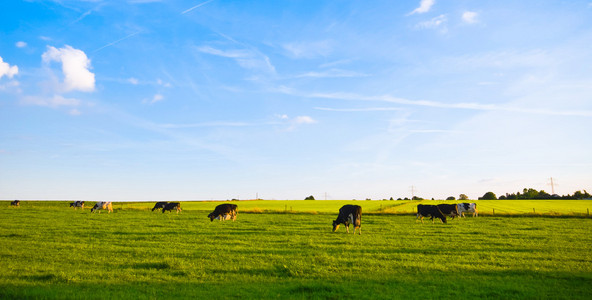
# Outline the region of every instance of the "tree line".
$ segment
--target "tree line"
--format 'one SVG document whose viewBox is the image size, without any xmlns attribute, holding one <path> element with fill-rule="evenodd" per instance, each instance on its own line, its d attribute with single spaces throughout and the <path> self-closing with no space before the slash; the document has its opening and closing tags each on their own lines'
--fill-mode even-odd
<svg viewBox="0 0 592 300">
<path fill-rule="evenodd" d="M 573 192 L 573 196 L 569 194 L 560 196 L 556 194 L 550 194 L 542 190 L 538 191 L 532 188 L 524 188 L 522 193 L 519 192 L 515 193 L 507 193 L 498 197 L 492 192 L 486 192 L 483 196 L 478 198 L 480 200 L 525 200 L 542 199 L 569 200 L 592 199 L 592 196 L 586 190 Z M 413 196 L 412 199 L 406 198 L 399 198 L 396 200 L 426 200 L 418 196 Z M 469 197 L 465 194 L 459 194 L 458 200 L 470 200 Z M 315 200 L 314 196 L 310 195 L 304 199 L 307 200 Z M 457 200 L 453 195 L 445 199 L 447 200 Z M 394 200 L 392 196 L 389 200 Z M 365 200 L 372 200 L 368 198 Z M 430 199 L 434 201 L 434 198 Z"/>
<path fill-rule="evenodd" d="M 524 188 L 522 193 L 519 192 L 515 193 L 507 193 L 498 197 L 493 192 L 489 192 L 485 193 L 482 197 L 479 197 L 479 200 L 505 200 L 544 199 L 570 200 L 585 199 L 592 199 L 592 197 L 586 190 L 582 191 L 577 191 L 573 193 L 573 195 L 568 194 L 560 196 L 556 194 L 550 194 L 542 190 L 538 191 L 532 188 Z"/>
</svg>

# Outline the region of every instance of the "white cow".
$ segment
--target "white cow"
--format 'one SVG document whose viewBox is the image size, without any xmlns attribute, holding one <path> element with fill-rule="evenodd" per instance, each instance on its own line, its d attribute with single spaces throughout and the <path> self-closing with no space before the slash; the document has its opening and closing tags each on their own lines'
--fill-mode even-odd
<svg viewBox="0 0 592 300">
<path fill-rule="evenodd" d="M 476 203 L 459 203 L 458 206 L 458 212 L 460 213 L 461 217 L 464 217 L 464 213 L 466 212 L 474 214 L 473 215 L 473 217 L 476 217 L 478 214 Z"/>
<path fill-rule="evenodd" d="M 113 202 L 97 202 L 91 210 L 91 212 L 94 212 L 96 210 L 102 210 L 100 209 L 108 210 L 109 214 L 111 212 L 113 212 L 112 203 Z M 99 212 L 100 214 L 100 211 Z"/>
</svg>

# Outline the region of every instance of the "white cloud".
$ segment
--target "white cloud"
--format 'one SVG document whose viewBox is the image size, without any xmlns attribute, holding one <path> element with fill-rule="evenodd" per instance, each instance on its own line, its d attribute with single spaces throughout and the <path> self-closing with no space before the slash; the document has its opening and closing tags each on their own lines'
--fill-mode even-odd
<svg viewBox="0 0 592 300">
<path fill-rule="evenodd" d="M 472 24 L 478 22 L 478 12 L 466 11 L 462 13 L 462 20 L 466 23 Z"/>
<path fill-rule="evenodd" d="M 430 20 L 418 23 L 417 28 L 424 29 L 434 29 L 438 28 L 442 26 L 446 23 L 447 19 L 446 15 L 443 14 L 436 17 L 435 17 Z M 445 27 L 443 30 L 446 31 Z"/>
<path fill-rule="evenodd" d="M 407 15 L 409 15 L 426 13 L 426 12 L 430 11 L 431 7 L 435 4 L 435 1 L 433 0 L 421 0 L 420 3 L 419 7 L 418 7 L 414 10 Z"/>
<path fill-rule="evenodd" d="M 0 57 L 0 79 L 4 76 L 8 76 L 6 77 L 11 78 L 15 75 L 18 74 L 18 67 L 15 65 L 11 66 L 7 63 L 3 61 L 2 57 Z"/>
<path fill-rule="evenodd" d="M 62 63 L 62 71 L 64 75 L 64 82 L 63 89 L 65 92 L 76 90 L 87 92 L 94 91 L 95 85 L 95 75 L 89 71 L 90 66 L 90 60 L 82 50 L 75 49 L 67 45 L 63 48 L 57 49 L 55 47 L 49 46 L 47 51 L 43 53 L 42 58 L 45 63 L 49 63 L 55 61 Z"/>
<path fill-rule="evenodd" d="M 19 41 L 15 43 L 15 46 L 19 48 L 23 48 L 27 46 L 27 43 L 23 41 Z"/>
<path fill-rule="evenodd" d="M 134 85 L 135 85 L 139 84 L 139 80 L 133 77 L 132 77 L 128 79 L 128 82 Z"/>
</svg>

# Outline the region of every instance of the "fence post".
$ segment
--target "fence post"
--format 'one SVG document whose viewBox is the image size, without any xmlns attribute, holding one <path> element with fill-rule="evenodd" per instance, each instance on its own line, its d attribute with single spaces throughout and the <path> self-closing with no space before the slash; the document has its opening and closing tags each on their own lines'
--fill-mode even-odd
<svg viewBox="0 0 592 300">
<path fill-rule="evenodd" d="M 590 217 L 589 207 L 588 209 L 587 207 L 587 216 Z"/>
<path fill-rule="evenodd" d="M 495 209 L 493 207 L 492 211 L 493 209 L 493 215 L 495 215 Z"/>
<path fill-rule="evenodd" d="M 535 208 L 533 208 L 533 214 L 536 214 Z"/>
</svg>

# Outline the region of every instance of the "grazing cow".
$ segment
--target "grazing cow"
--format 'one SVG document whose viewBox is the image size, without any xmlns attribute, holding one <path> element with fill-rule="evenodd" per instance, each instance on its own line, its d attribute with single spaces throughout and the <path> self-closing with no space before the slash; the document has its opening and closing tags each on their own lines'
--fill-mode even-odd
<svg viewBox="0 0 592 300">
<path fill-rule="evenodd" d="M 11 201 L 10 205 L 13 206 L 18 206 L 16 207 L 20 206 L 20 200 L 13 200 L 15 201 Z"/>
<path fill-rule="evenodd" d="M 164 213 L 168 210 L 171 211 L 175 209 L 177 211 L 177 215 L 180 210 L 181 212 L 180 203 L 176 202 L 172 202 L 170 203 L 166 203 L 162 209 L 163 214 Z"/>
<path fill-rule="evenodd" d="M 458 206 L 458 210 L 462 218 L 463 216 L 464 218 L 464 213 L 467 212 L 472 213 L 475 218 L 478 214 L 476 203 L 460 203 L 456 206 Z"/>
<path fill-rule="evenodd" d="M 152 212 L 157 209 L 161 209 L 165 207 L 168 202 L 157 202 L 154 207 L 153 206 Z"/>
<path fill-rule="evenodd" d="M 218 219 L 222 221 L 224 220 L 231 219 L 235 222 L 237 215 L 237 205 L 233 204 L 221 204 L 217 206 L 216 206 L 215 210 L 207 216 L 209 217 L 212 222 L 214 219 Z"/>
<path fill-rule="evenodd" d="M 441 213 L 446 216 L 450 216 L 453 220 L 454 218 L 455 217 L 460 216 L 457 204 L 438 204 L 437 206 Z"/>
<path fill-rule="evenodd" d="M 79 207 L 82 209 L 84 209 L 84 203 L 86 202 L 82 201 L 77 201 L 70 203 L 70 207 L 74 207 L 74 209 L 77 209 Z"/>
<path fill-rule="evenodd" d="M 446 217 L 438 207 L 439 206 L 433 205 L 426 205 L 418 204 L 417 207 L 417 215 L 416 222 L 419 218 L 423 224 L 423 218 L 426 217 L 430 216 L 432 221 L 433 222 L 434 222 L 434 218 L 440 218 L 443 223 L 447 223 L 446 218 Z"/>
<path fill-rule="evenodd" d="M 362 208 L 357 205 L 344 205 L 339 209 L 339 213 L 337 219 L 333 221 L 333 233 L 339 228 L 340 224 L 344 224 L 346 228 L 346 232 L 349 233 L 349 225 L 353 223 L 354 229 L 354 235 L 357 229 L 359 229 L 359 233 L 361 236 L 361 222 Z"/>
<path fill-rule="evenodd" d="M 112 203 L 112 202 L 108 201 L 110 202 L 97 202 L 91 210 L 91 212 L 93 212 L 98 209 L 100 214 L 100 210 L 108 210 L 109 214 L 111 212 L 113 212 Z"/>
</svg>

